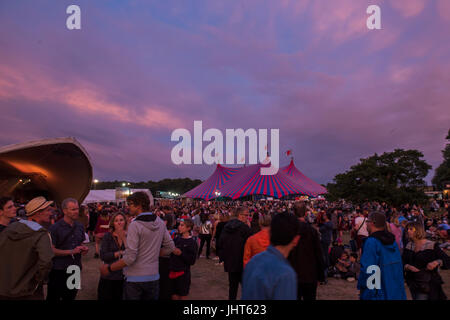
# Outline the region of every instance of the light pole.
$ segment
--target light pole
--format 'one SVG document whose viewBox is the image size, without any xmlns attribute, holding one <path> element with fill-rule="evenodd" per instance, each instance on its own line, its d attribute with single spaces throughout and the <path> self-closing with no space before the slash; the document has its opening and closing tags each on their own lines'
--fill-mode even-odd
<svg viewBox="0 0 450 320">
<path fill-rule="evenodd" d="M 94 191 L 96 188 L 96 186 L 99 181 L 98 179 L 94 179 L 93 183 L 94 181 Z"/>
</svg>

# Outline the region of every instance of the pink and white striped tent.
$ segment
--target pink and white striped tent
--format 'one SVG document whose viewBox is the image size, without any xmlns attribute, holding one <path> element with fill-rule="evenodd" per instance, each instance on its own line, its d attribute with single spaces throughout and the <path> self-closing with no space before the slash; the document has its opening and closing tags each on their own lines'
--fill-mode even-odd
<svg viewBox="0 0 450 320">
<path fill-rule="evenodd" d="M 326 188 L 312 180 L 306 176 L 299 170 L 296 167 L 292 158 L 291 161 L 289 165 L 281 168 L 279 169 L 284 172 L 300 184 L 314 193 L 318 195 L 322 194 L 326 194 L 327 192 Z"/>
<path fill-rule="evenodd" d="M 217 163 L 216 169 L 212 175 L 209 178 L 199 185 L 183 195 L 184 196 L 190 198 L 196 198 L 203 199 L 207 201 L 216 197 L 215 193 L 219 191 L 222 186 L 234 175 L 241 169 L 239 168 L 233 168 L 225 167 Z"/>
<path fill-rule="evenodd" d="M 315 197 L 321 194 L 326 193 L 326 189 L 313 181 L 300 172 L 291 161 L 290 165 L 279 169 L 278 173 L 274 175 L 260 175 L 260 168 L 270 166 L 270 164 L 257 164 L 239 168 L 229 168 L 219 164 L 213 174 L 205 182 L 183 195 L 186 197 L 203 199 L 207 201 L 217 197 L 218 193 L 223 197 L 227 197 L 235 199 L 251 195 L 264 195 L 279 198 L 289 195 L 296 195 L 301 194 Z"/>
</svg>

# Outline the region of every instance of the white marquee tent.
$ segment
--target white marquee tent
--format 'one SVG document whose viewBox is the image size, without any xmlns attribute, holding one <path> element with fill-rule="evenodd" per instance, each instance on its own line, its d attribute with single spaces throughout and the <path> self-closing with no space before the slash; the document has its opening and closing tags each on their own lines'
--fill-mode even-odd
<svg viewBox="0 0 450 320">
<path fill-rule="evenodd" d="M 104 190 L 91 190 L 83 202 L 83 204 L 93 203 L 110 202 L 117 202 L 115 203 L 125 202 L 125 199 L 116 199 L 116 190 L 114 189 L 106 189 Z M 130 189 L 131 193 L 140 192 L 138 191 L 144 192 L 148 195 L 150 200 L 150 204 L 153 205 L 154 204 L 154 200 L 152 195 L 149 189 Z"/>
</svg>

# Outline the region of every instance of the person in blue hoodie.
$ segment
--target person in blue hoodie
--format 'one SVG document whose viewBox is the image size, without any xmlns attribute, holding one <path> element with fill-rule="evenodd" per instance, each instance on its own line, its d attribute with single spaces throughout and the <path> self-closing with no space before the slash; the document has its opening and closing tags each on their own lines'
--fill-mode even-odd
<svg viewBox="0 0 450 320">
<path fill-rule="evenodd" d="M 369 236 L 364 244 L 363 251 L 360 262 L 361 266 L 361 270 L 357 287 L 360 292 L 360 300 L 406 300 L 406 294 L 404 282 L 402 258 L 394 235 L 387 231 L 385 215 L 379 212 L 372 212 L 367 220 L 367 227 L 369 232 Z M 377 281 L 376 270 L 379 270 L 379 281 Z"/>
</svg>

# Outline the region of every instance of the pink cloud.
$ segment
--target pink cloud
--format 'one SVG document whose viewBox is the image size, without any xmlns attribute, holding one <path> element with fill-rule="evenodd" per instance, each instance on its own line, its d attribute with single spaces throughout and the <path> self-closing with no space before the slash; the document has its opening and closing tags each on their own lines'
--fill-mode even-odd
<svg viewBox="0 0 450 320">
<path fill-rule="evenodd" d="M 416 16 L 421 13 L 424 9 L 428 1 L 429 0 L 396 0 L 392 1 L 389 1 L 390 5 L 399 12 L 405 17 L 407 17 L 407 18 Z"/>
<path fill-rule="evenodd" d="M 439 13 L 439 14 L 445 21 L 450 22 L 450 1 L 448 0 L 437 0 L 437 9 Z"/>
<path fill-rule="evenodd" d="M 366 21 L 367 17 L 366 12 L 367 4 L 363 1 L 342 0 L 340 1 L 328 1 L 318 0 L 310 3 L 311 6 L 313 22 L 313 26 L 316 38 L 330 39 L 336 44 L 340 44 L 352 39 L 360 37 L 362 35 L 367 33 Z"/>
<path fill-rule="evenodd" d="M 125 123 L 134 123 L 146 127 L 156 127 L 174 129 L 182 126 L 183 121 L 175 115 L 164 110 L 164 107 L 151 105 L 142 107 L 139 112 L 136 112 L 133 107 L 112 101 L 103 93 L 101 89 L 90 83 L 75 83 L 68 85 L 62 85 L 51 80 L 42 74 L 34 73 L 32 69 L 27 69 L 27 74 L 18 69 L 13 69 L 3 65 L 0 69 L 2 76 L 0 79 L 0 100 L 6 100 L 19 97 L 32 101 L 40 102 L 44 101 L 60 103 L 72 108 L 76 111 L 81 113 L 93 115 Z"/>
</svg>

